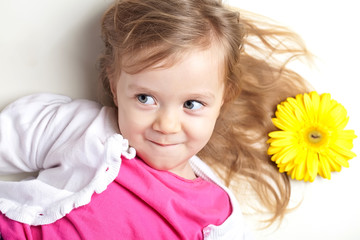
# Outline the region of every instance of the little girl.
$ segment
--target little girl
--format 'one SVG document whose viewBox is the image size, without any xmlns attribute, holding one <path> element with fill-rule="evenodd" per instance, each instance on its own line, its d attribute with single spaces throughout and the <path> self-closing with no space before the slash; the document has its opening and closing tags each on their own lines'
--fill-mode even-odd
<svg viewBox="0 0 360 240">
<path fill-rule="evenodd" d="M 271 117 L 277 104 L 287 97 L 306 91 L 304 80 L 300 76 L 286 68 L 286 63 L 296 56 L 307 54 L 297 36 L 285 29 L 246 16 L 224 6 L 218 0 L 119 0 L 105 12 L 102 23 L 102 35 L 106 49 L 100 60 L 100 75 L 105 91 L 112 101 L 110 107 L 86 100 L 73 100 L 68 97 L 50 94 L 41 94 L 25 97 L 8 106 L 0 115 L 0 175 L 24 172 L 38 172 L 37 177 L 18 182 L 0 182 L 0 235 L 4 240 L 15 239 L 252 239 L 246 230 L 238 202 L 228 187 L 245 188 L 245 179 L 256 192 L 260 201 L 273 215 L 270 222 L 282 217 L 289 201 L 290 187 L 288 176 L 279 173 L 266 154 L 266 136 L 273 128 Z M 277 58 L 278 53 L 286 57 Z"/>
</svg>

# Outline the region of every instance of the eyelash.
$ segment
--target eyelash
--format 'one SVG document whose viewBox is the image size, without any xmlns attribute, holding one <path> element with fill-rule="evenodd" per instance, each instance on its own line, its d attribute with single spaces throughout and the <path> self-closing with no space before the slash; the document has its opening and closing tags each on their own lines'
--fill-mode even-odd
<svg viewBox="0 0 360 240">
<path fill-rule="evenodd" d="M 195 100 L 188 100 L 186 101 L 185 101 L 183 105 L 185 109 L 186 108 L 192 110 L 197 110 L 204 106 L 205 106 L 202 102 Z M 194 104 L 195 103 L 200 105 L 199 108 L 195 109 L 189 108 L 185 106 L 189 103 L 191 103 L 193 106 Z"/>
<path fill-rule="evenodd" d="M 151 96 L 146 94 L 140 94 L 136 95 L 137 100 L 141 103 L 144 104 L 148 105 L 152 104 L 151 105 L 155 103 L 156 102 L 154 98 L 154 97 Z M 148 101 L 150 97 L 153 101 L 153 103 L 148 103 L 144 102 L 139 98 L 144 98 L 144 97 L 146 98 L 142 100 Z"/>
<path fill-rule="evenodd" d="M 188 100 L 184 102 L 183 107 L 190 110 L 197 110 L 202 109 L 200 108 L 206 105 L 202 102 L 197 100 Z M 152 105 L 156 103 L 156 102 L 155 98 L 150 95 L 144 94 L 138 94 L 137 93 L 136 98 L 141 104 L 150 105 Z M 152 99 L 154 101 L 150 103 L 146 103 L 150 100 L 148 99 Z M 196 107 L 197 104 L 197 108 L 195 109 L 190 108 L 194 106 L 194 102 Z M 190 102 L 191 106 L 185 106 L 189 104 Z"/>
</svg>

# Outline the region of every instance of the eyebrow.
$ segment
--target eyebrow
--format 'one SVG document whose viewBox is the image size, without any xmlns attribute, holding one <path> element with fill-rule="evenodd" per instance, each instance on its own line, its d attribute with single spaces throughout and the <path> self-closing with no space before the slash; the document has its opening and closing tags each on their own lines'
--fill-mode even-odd
<svg viewBox="0 0 360 240">
<path fill-rule="evenodd" d="M 152 91 L 154 91 L 150 89 L 145 87 L 139 86 L 135 84 L 129 84 L 128 87 L 130 90 L 143 91 L 147 92 Z"/>
<path fill-rule="evenodd" d="M 189 99 L 195 99 L 193 100 L 204 98 L 212 99 L 212 100 L 216 98 L 214 94 L 213 93 L 209 91 L 204 90 L 194 93 L 189 93 L 188 95 Z M 133 91 L 137 91 L 147 93 L 147 92 L 152 93 L 156 93 L 154 94 L 158 93 L 152 89 L 146 88 L 148 87 L 139 86 L 135 84 L 130 84 L 129 83 L 128 88 Z"/>
<path fill-rule="evenodd" d="M 212 93 L 208 91 L 202 91 L 202 92 L 191 94 L 191 93 L 189 94 L 190 98 L 190 99 L 194 99 L 194 100 L 203 98 L 205 97 L 207 99 L 211 99 L 211 100 L 215 99 L 215 95 Z"/>
</svg>

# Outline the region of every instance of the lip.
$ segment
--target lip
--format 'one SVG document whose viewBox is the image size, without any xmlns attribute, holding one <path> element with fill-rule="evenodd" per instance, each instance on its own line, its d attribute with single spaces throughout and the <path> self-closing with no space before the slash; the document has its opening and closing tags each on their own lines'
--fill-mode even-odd
<svg viewBox="0 0 360 240">
<path fill-rule="evenodd" d="M 149 140 L 148 141 L 155 145 L 162 147 L 170 147 L 175 146 L 180 144 L 178 143 L 160 143 L 155 141 Z"/>
</svg>

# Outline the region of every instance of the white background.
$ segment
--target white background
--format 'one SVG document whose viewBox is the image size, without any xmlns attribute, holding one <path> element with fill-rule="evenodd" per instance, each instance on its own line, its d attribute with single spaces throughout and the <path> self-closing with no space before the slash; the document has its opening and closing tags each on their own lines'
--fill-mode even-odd
<svg viewBox="0 0 360 240">
<path fill-rule="evenodd" d="M 0 0 L 0 109 L 10 102 L 23 95 L 38 92 L 51 92 L 64 94 L 77 98 L 96 98 L 97 81 L 96 58 L 101 48 L 99 37 L 99 22 L 103 11 L 111 0 L 59 0 L 55 1 L 39 0 Z M 355 129 L 356 133 L 360 134 L 359 124 L 360 120 L 358 93 L 359 95 L 360 42 L 359 27 L 360 19 L 359 8 L 355 0 L 305 0 L 299 1 L 277 0 L 227 0 L 226 3 L 267 16 L 291 28 L 302 36 L 310 50 L 317 56 L 315 68 L 309 69 L 298 67 L 319 93 L 328 92 L 347 108 L 350 119 L 347 129 Z M 293 196 L 292 203 L 296 203 L 303 198 L 301 205 L 294 211 L 286 216 L 279 229 L 254 230 L 260 225 L 249 219 L 249 224 L 257 239 L 296 239 L 356 240 L 360 239 L 360 182 L 358 175 L 360 168 L 359 156 L 350 161 L 350 168 L 344 169 L 339 173 L 333 173 L 331 181 L 318 178 L 313 183 L 293 182 Z M 359 139 L 355 139 L 354 152 L 359 155 Z"/>
</svg>

